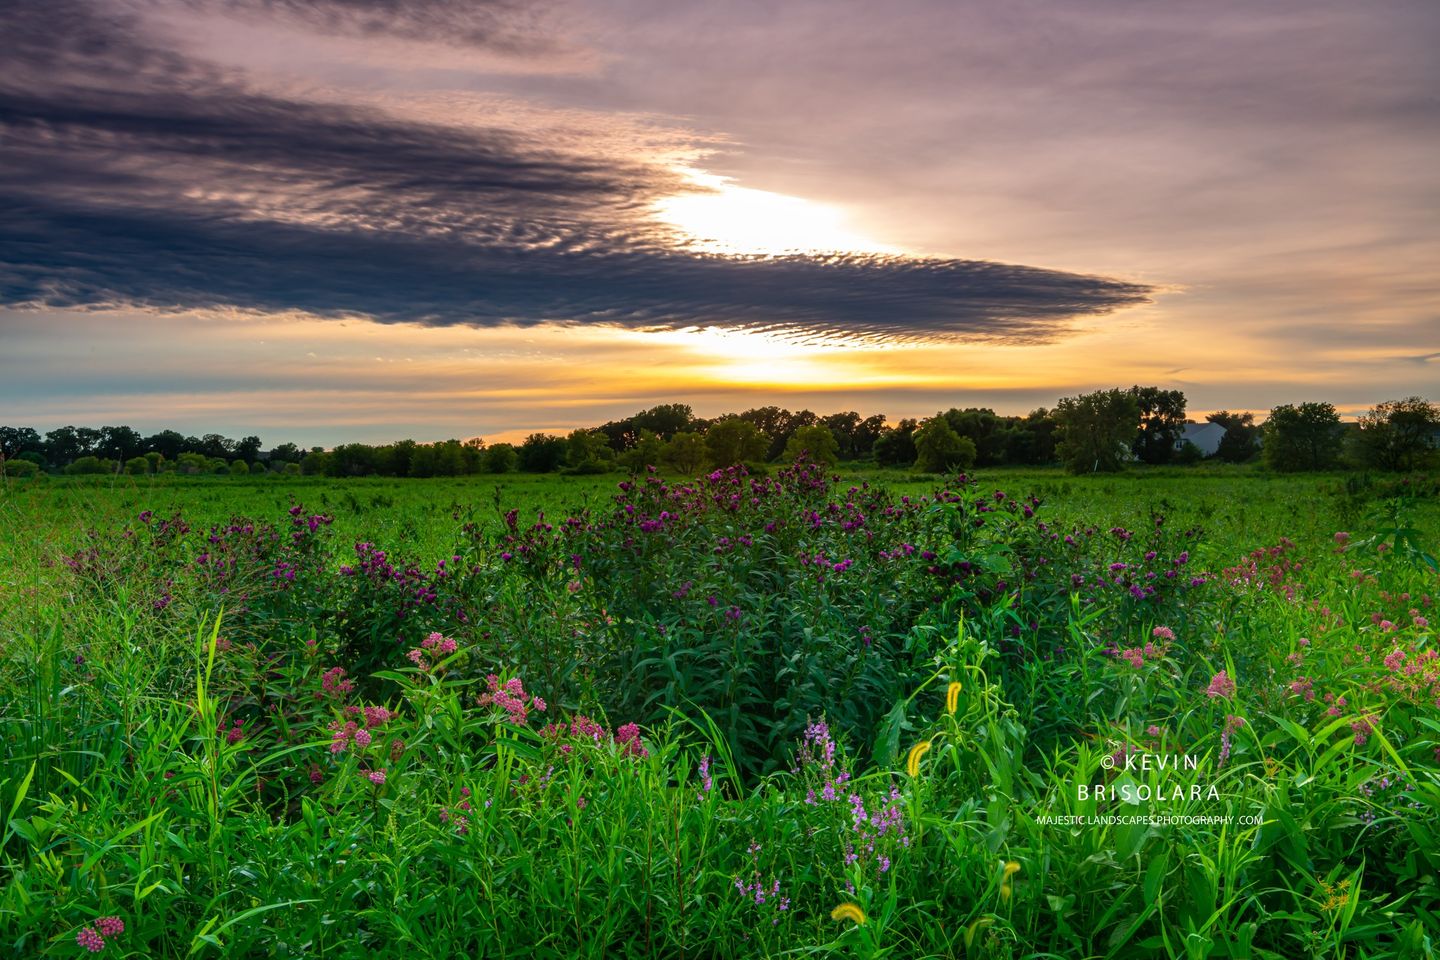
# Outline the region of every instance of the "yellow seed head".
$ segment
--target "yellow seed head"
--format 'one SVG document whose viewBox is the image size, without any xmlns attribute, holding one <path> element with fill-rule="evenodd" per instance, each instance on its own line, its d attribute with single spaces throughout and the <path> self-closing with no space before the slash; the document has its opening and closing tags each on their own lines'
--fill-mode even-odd
<svg viewBox="0 0 1440 960">
<path fill-rule="evenodd" d="M 918 777 L 919 771 L 920 761 L 924 754 L 930 750 L 932 744 L 928 741 L 923 741 L 913 746 L 909 752 L 907 763 L 907 772 L 913 778 Z"/>
<path fill-rule="evenodd" d="M 832 920 L 841 921 L 848 919 L 857 925 L 864 925 L 867 921 L 866 915 L 859 905 L 849 902 L 838 904 L 831 912 Z"/>
<path fill-rule="evenodd" d="M 958 704 L 958 697 L 960 692 L 961 686 L 960 682 L 952 682 L 948 685 L 946 699 L 946 710 L 947 714 L 953 715 L 956 711 Z"/>
<path fill-rule="evenodd" d="M 1000 884 L 999 893 L 1002 900 L 1007 902 L 1010 900 L 1012 893 L 1012 886 L 1008 879 Z"/>
<path fill-rule="evenodd" d="M 1021 865 L 1015 861 L 1009 861 L 1004 865 L 1003 874 L 1003 878 L 1004 882 L 1008 883 L 1011 877 L 1021 869 Z"/>
</svg>

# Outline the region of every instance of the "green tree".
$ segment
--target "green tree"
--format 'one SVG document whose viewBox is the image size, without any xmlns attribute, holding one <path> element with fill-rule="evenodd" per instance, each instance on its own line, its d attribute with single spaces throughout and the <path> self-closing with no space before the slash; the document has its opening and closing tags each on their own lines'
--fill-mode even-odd
<svg viewBox="0 0 1440 960">
<path fill-rule="evenodd" d="M 766 454 L 768 444 L 765 437 L 753 423 L 738 417 L 726 417 L 711 425 L 705 435 L 705 445 L 710 465 L 715 468 L 724 468 L 735 464 L 762 459 Z"/>
<path fill-rule="evenodd" d="M 682 474 L 694 474 L 704 461 L 706 450 L 705 438 L 699 433 L 692 431 L 682 431 L 674 435 L 665 447 L 664 460 Z"/>
<path fill-rule="evenodd" d="M 105 460 L 91 455 L 87 455 L 76 459 L 64 468 L 64 473 L 68 475 L 95 475 L 111 473 L 115 472 L 114 467 L 114 461 Z"/>
<path fill-rule="evenodd" d="M 567 447 L 565 438 L 541 433 L 533 433 L 527 437 L 518 450 L 521 468 L 526 472 L 545 473 L 558 470 L 565 458 Z"/>
<path fill-rule="evenodd" d="M 0 458 L 0 477 L 7 477 L 12 479 L 34 477 L 39 473 L 40 469 L 38 465 L 28 459 L 12 459 Z"/>
<path fill-rule="evenodd" d="M 1108 472 L 1120 470 L 1130 455 L 1139 416 L 1139 403 L 1131 392 L 1119 388 L 1059 399 L 1054 415 L 1058 425 L 1057 453 L 1071 473 Z"/>
<path fill-rule="evenodd" d="M 303 454 L 295 443 L 285 443 L 276 446 L 270 452 L 270 462 L 299 463 Z M 412 446 L 414 441 L 408 441 Z"/>
<path fill-rule="evenodd" d="M 1223 427 L 1226 431 L 1220 442 L 1216 451 L 1216 457 L 1226 462 L 1243 463 L 1253 458 L 1259 451 L 1260 428 L 1255 425 L 1253 412 L 1233 413 L 1227 411 L 1221 411 L 1207 415 L 1207 421 Z"/>
<path fill-rule="evenodd" d="M 915 465 L 919 471 L 934 473 L 942 473 L 968 468 L 974 465 L 977 453 L 974 441 L 957 433 L 944 415 L 938 414 L 919 427 L 915 432 L 914 441 L 917 454 Z"/>
<path fill-rule="evenodd" d="M 666 444 L 659 434 L 648 429 L 641 429 L 634 445 L 620 455 L 620 461 L 627 470 L 633 473 L 644 471 L 648 466 L 658 466 L 663 464 Z"/>
<path fill-rule="evenodd" d="M 133 457 L 126 461 L 124 467 L 124 472 L 129 475 L 146 475 L 151 473 L 151 462 L 145 457 Z"/>
<path fill-rule="evenodd" d="M 961 409 L 953 408 L 944 414 L 944 418 L 957 435 L 971 440 L 976 449 L 976 463 L 984 467 L 1002 463 L 1005 445 L 1007 421 L 988 408 L 971 408 Z"/>
<path fill-rule="evenodd" d="M 633 416 L 631 420 L 636 438 L 645 430 L 649 430 L 665 440 L 672 438 L 678 432 L 688 429 L 693 420 L 693 411 L 689 405 L 681 403 L 672 403 L 659 405 L 640 412 Z"/>
<path fill-rule="evenodd" d="M 814 462 L 829 465 L 838 462 L 840 455 L 840 444 L 832 428 L 820 424 L 798 428 L 787 441 L 783 457 L 789 461 L 795 461 L 803 456 Z"/>
<path fill-rule="evenodd" d="M 1184 431 L 1186 402 L 1183 392 L 1176 390 L 1165 390 L 1155 386 L 1141 387 L 1137 385 L 1129 390 L 1138 407 L 1138 428 L 1132 443 L 1132 451 L 1139 460 L 1151 464 L 1161 464 L 1169 462 L 1175 452 L 1176 442 Z"/>
<path fill-rule="evenodd" d="M 41 451 L 45 443 L 35 428 L 0 426 L 0 457 L 13 458 L 26 451 Z"/>
<path fill-rule="evenodd" d="M 313 450 L 302 458 L 299 464 L 300 471 L 303 475 L 312 476 L 326 475 L 330 455 L 322 451 Z M 186 453 L 181 455 L 182 462 L 185 457 L 194 456 L 195 455 Z"/>
<path fill-rule="evenodd" d="M 499 474 L 514 472 L 519 464 L 519 457 L 515 447 L 511 444 L 502 442 L 487 446 L 483 455 L 483 468 L 486 473 Z"/>
<path fill-rule="evenodd" d="M 1382 402 L 1359 418 L 1359 448 L 1364 462 L 1369 466 L 1388 471 L 1407 471 L 1425 467 L 1436 459 L 1437 444 L 1440 440 L 1440 407 L 1416 395 L 1406 399 Z"/>
<path fill-rule="evenodd" d="M 1056 452 L 1058 423 L 1048 410 L 1042 407 L 1035 410 L 1022 419 L 1018 418 L 1006 436 L 1005 461 L 1012 464 L 1041 465 L 1053 463 L 1056 459 Z"/>
<path fill-rule="evenodd" d="M 250 468 L 247 462 L 237 458 L 229 463 L 229 476 L 248 476 L 250 473 Z"/>
<path fill-rule="evenodd" d="M 919 422 L 913 419 L 902 419 L 895 427 L 887 428 L 876 441 L 873 448 L 876 461 L 883 466 L 910 466 L 915 463 L 917 455 L 914 434 Z"/>
<path fill-rule="evenodd" d="M 1343 431 L 1339 416 L 1334 406 L 1327 402 L 1311 402 L 1298 405 L 1281 405 L 1272 409 L 1263 427 L 1263 453 L 1266 466 L 1279 471 L 1321 470 L 1333 468 L 1339 461 Z"/>
<path fill-rule="evenodd" d="M 597 430 L 577 429 L 570 434 L 566 440 L 566 464 L 573 469 L 598 464 L 607 454 L 614 456 L 605 434 Z"/>
</svg>

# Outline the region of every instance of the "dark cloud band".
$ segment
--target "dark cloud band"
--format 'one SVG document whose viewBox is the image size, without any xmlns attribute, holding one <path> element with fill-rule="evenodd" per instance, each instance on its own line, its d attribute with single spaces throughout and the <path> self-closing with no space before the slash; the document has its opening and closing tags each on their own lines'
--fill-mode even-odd
<svg viewBox="0 0 1440 960">
<path fill-rule="evenodd" d="M 1145 301 L 1149 290 L 1141 285 L 1044 269 L 973 261 L 861 256 L 730 257 L 689 252 L 649 214 L 651 202 L 682 188 L 673 172 L 651 163 L 558 151 L 498 119 L 491 128 L 407 122 L 372 110 L 295 100 L 257 92 L 242 81 L 147 38 L 143 23 L 75 2 L 22 3 L 0 11 L 0 26 L 16 42 L 15 69 L 0 80 L 0 131 L 5 159 L 0 175 L 0 303 L 58 306 L 238 307 L 436 324 L 604 323 L 632 327 L 726 326 L 823 335 L 1041 340 L 1062 335 L 1072 319 Z M 402 16 L 400 5 L 376 4 L 389 15 Z"/>
</svg>

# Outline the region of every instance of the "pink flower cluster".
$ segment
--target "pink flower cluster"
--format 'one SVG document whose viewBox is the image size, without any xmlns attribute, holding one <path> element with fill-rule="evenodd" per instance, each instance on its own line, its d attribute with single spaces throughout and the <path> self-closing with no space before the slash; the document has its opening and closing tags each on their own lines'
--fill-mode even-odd
<svg viewBox="0 0 1440 960">
<path fill-rule="evenodd" d="M 453 825 L 458 835 L 465 835 L 468 831 L 468 819 L 465 815 L 471 811 L 472 807 L 470 802 L 471 790 L 467 787 L 462 786 L 459 791 L 460 799 L 455 805 L 454 812 L 448 807 L 442 807 L 439 814 L 439 820 L 444 824 Z"/>
<path fill-rule="evenodd" d="M 412 649 L 405 656 L 413 663 L 422 670 L 430 670 L 432 665 L 428 657 L 442 658 L 454 653 L 458 648 L 457 642 L 453 639 L 444 636 L 438 632 L 431 632 L 421 643 L 420 647 Z"/>
<path fill-rule="evenodd" d="M 639 726 L 633 722 L 620 726 L 612 735 L 598 722 L 582 714 L 576 714 L 568 725 L 564 723 L 550 723 L 540 730 L 541 737 L 558 741 L 567 737 L 592 741 L 597 744 L 612 741 L 621 748 L 621 755 L 639 758 L 647 758 L 648 752 L 644 746 Z M 561 742 L 560 752 L 567 755 L 573 752 L 573 744 Z"/>
<path fill-rule="evenodd" d="M 100 917 L 95 921 L 94 926 L 86 926 L 79 931 L 76 936 L 76 943 L 86 950 L 92 953 L 97 953 L 104 949 L 106 945 L 105 937 L 114 937 L 124 932 L 125 926 L 122 920 L 117 916 Z"/>
<path fill-rule="evenodd" d="M 1226 671 L 1222 670 L 1213 676 L 1206 690 L 1206 695 L 1212 699 L 1217 698 L 1233 698 L 1236 692 L 1236 686 L 1233 680 Z"/>
<path fill-rule="evenodd" d="M 512 678 L 502 683 L 496 675 L 492 674 L 487 677 L 488 691 L 477 698 L 477 703 L 481 706 L 495 706 L 504 710 L 510 722 L 517 725 L 525 725 L 531 708 L 539 712 L 545 712 L 547 705 L 543 699 L 526 694 L 520 677 Z"/>
<path fill-rule="evenodd" d="M 362 708 L 355 706 L 346 707 L 346 714 L 353 716 L 364 716 L 364 727 L 354 720 L 341 721 L 337 719 L 330 724 L 331 737 L 330 753 L 337 754 L 352 746 L 357 752 L 362 752 L 368 748 L 374 740 L 371 730 L 378 728 L 393 718 L 394 714 L 383 706 L 369 706 Z"/>
<path fill-rule="evenodd" d="M 1153 636 L 1162 640 L 1160 644 L 1148 640 L 1143 647 L 1133 647 L 1117 650 L 1111 649 L 1112 656 L 1124 660 L 1136 669 L 1140 669 L 1149 660 L 1156 660 L 1164 658 L 1168 651 L 1165 641 L 1174 639 L 1174 634 L 1165 627 L 1157 627 Z"/>
<path fill-rule="evenodd" d="M 342 698 L 352 692 L 354 688 L 354 682 L 345 678 L 346 672 L 343 667 L 334 667 L 324 672 L 322 676 L 322 690 L 326 695 L 338 698 Z"/>
</svg>

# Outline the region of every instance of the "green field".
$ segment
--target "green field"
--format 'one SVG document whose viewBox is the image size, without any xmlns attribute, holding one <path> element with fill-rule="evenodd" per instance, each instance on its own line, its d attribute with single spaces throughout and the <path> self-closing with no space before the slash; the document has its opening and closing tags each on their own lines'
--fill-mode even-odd
<svg viewBox="0 0 1440 960">
<path fill-rule="evenodd" d="M 767 477 L 490 476 L 449 480 L 134 477 L 33 479 L 0 486 L 0 955 L 559 957 L 1431 957 L 1440 925 L 1440 664 L 1434 628 L 1440 513 L 1434 478 L 1269 474 L 1252 468 L 1152 470 L 1078 479 L 1056 471 L 987 471 L 961 481 L 894 472 L 773 468 Z"/>
</svg>

